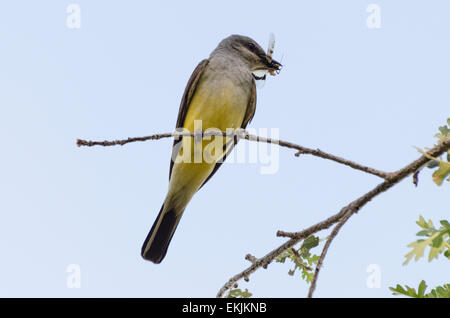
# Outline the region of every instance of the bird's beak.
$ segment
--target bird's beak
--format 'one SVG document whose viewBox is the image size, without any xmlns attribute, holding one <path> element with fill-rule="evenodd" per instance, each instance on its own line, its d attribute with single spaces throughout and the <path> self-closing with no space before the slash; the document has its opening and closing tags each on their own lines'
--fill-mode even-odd
<svg viewBox="0 0 450 318">
<path fill-rule="evenodd" d="M 269 57 L 266 55 L 262 56 L 260 56 L 261 58 L 262 63 L 267 67 L 267 71 L 273 76 L 274 76 L 280 72 L 282 67 L 281 63 L 278 62 L 270 57 Z"/>
<path fill-rule="evenodd" d="M 269 73 L 273 76 L 280 73 L 282 67 L 281 63 L 277 62 L 277 61 L 272 59 L 269 63 L 270 64 Z"/>
</svg>

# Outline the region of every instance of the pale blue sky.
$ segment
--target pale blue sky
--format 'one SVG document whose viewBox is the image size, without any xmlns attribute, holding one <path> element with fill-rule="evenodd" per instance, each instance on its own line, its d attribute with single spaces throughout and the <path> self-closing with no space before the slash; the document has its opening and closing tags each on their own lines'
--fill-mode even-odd
<svg viewBox="0 0 450 318">
<path fill-rule="evenodd" d="M 298 231 L 337 212 L 341 207 L 381 182 L 378 178 L 314 157 L 295 158 L 293 150 L 281 149 L 279 171 L 272 175 L 261 175 L 258 164 L 226 164 L 189 204 L 163 263 L 157 266 L 140 258 L 140 248 L 166 194 L 171 143 L 170 139 L 108 148 L 76 148 L 75 138 L 111 139 L 171 131 L 175 125 L 179 102 L 188 78 L 199 61 L 208 56 L 222 38 L 235 33 L 251 36 L 265 48 L 271 31 L 276 35 L 275 59 L 283 58 L 284 68 L 279 76 L 268 80 L 258 92 L 257 110 L 251 128 L 279 128 L 281 139 L 324 150 L 388 172 L 400 168 L 419 156 L 414 146 L 432 146 L 437 129 L 450 115 L 449 75 L 450 71 L 450 5 L 448 1 L 377 1 L 381 8 L 381 29 L 369 29 L 366 24 L 368 1 L 221 1 L 77 1 L 81 8 L 81 29 L 67 29 L 66 22 L 68 1 L 11 1 L 0 4 L 0 132 L 2 139 L 0 162 L 0 252 L 0 296 L 87 297 L 97 296 L 176 297 L 213 297 L 228 278 L 247 267 L 246 253 L 260 257 L 285 241 L 275 236 L 277 230 Z M 449 183 L 437 188 L 431 181 L 430 171 L 422 172 L 418 189 L 408 179 L 371 202 L 348 222 L 332 244 L 318 282 L 316 297 L 385 297 L 391 294 L 387 287 L 399 283 L 416 286 L 424 278 L 431 287 L 448 281 L 448 260 L 421 261 L 402 266 L 408 243 L 414 241 L 419 213 L 436 222 L 448 216 Z M 305 297 L 308 287 L 300 278 L 286 275 L 291 265 L 274 263 L 266 270 L 260 270 L 240 285 L 261 297 Z M 81 265 L 81 289 L 66 288 L 66 268 L 70 264 Z M 378 264 L 381 271 L 381 289 L 366 287 L 368 264 Z"/>
</svg>

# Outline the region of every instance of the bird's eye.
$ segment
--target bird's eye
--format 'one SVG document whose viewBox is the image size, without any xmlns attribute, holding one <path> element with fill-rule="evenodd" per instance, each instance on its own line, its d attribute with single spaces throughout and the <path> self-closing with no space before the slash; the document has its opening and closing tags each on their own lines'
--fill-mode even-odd
<svg viewBox="0 0 450 318">
<path fill-rule="evenodd" d="M 257 48 L 256 47 L 253 43 L 249 42 L 247 45 L 248 49 L 252 51 L 253 51 Z"/>
</svg>

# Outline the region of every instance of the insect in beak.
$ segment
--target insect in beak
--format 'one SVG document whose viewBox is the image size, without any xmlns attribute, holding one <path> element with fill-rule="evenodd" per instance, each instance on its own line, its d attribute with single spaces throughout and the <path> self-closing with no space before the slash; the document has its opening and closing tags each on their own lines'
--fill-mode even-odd
<svg viewBox="0 0 450 318">
<path fill-rule="evenodd" d="M 282 64 L 272 59 L 272 56 L 274 51 L 275 41 L 275 37 L 273 33 L 271 33 L 269 39 L 269 43 L 266 56 L 265 57 L 266 62 L 265 64 L 269 67 L 268 72 L 273 76 L 280 73 Z"/>
<path fill-rule="evenodd" d="M 269 45 L 267 50 L 267 54 L 260 54 L 259 57 L 262 63 L 264 64 L 265 68 L 263 69 L 253 71 L 253 74 L 256 80 L 265 80 L 266 78 L 266 74 L 268 73 L 273 76 L 277 75 L 281 71 L 282 65 L 278 62 L 272 58 L 272 57 L 274 50 L 275 42 L 275 38 L 273 33 L 270 34 Z"/>
</svg>

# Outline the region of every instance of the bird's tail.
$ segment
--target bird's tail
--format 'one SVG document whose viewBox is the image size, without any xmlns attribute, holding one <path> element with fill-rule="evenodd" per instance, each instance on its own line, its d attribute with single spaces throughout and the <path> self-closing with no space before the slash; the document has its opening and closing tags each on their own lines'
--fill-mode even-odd
<svg viewBox="0 0 450 318">
<path fill-rule="evenodd" d="M 183 213 L 177 213 L 175 209 L 170 209 L 165 212 L 164 203 L 153 225 L 144 242 L 141 250 L 141 254 L 143 258 L 157 264 L 161 262 L 165 256 L 170 242 L 176 229 L 182 214 Z"/>
</svg>

